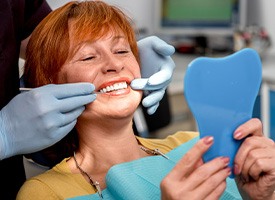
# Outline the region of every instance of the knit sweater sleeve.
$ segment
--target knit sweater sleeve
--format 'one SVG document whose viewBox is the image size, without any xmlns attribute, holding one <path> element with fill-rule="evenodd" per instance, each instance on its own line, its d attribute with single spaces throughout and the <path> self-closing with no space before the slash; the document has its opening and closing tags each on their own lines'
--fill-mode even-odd
<svg viewBox="0 0 275 200">
<path fill-rule="evenodd" d="M 186 131 L 179 131 L 174 134 L 170 135 L 163 139 L 152 139 L 137 137 L 138 141 L 143 145 L 150 149 L 154 149 L 158 148 L 160 150 L 164 153 L 166 153 L 184 143 L 187 142 L 192 139 L 199 136 L 199 134 L 198 132 Z"/>
</svg>

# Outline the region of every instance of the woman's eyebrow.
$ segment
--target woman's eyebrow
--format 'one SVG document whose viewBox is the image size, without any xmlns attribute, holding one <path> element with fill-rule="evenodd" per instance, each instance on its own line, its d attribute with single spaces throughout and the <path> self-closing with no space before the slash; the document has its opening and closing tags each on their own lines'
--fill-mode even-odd
<svg viewBox="0 0 275 200">
<path fill-rule="evenodd" d="M 82 54 L 84 53 L 80 51 L 88 47 L 91 48 L 89 44 L 91 44 L 94 42 L 90 41 L 83 41 L 79 43 L 73 47 L 71 55 L 73 57 L 80 53 L 81 54 Z"/>
<path fill-rule="evenodd" d="M 115 41 L 120 40 L 123 39 L 121 40 L 126 40 L 126 37 L 122 35 L 116 35 L 118 36 L 114 36 L 112 40 Z"/>
</svg>

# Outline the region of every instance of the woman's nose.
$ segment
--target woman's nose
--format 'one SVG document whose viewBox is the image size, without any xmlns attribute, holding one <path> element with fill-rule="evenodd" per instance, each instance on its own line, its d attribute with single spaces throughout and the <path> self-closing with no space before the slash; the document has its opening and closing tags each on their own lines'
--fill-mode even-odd
<svg viewBox="0 0 275 200">
<path fill-rule="evenodd" d="M 118 58 L 117 59 L 115 55 L 108 55 L 110 56 L 106 56 L 105 61 L 106 61 L 104 67 L 102 68 L 103 72 L 104 73 L 108 73 L 113 72 L 117 73 L 124 69 L 124 64 L 122 60 Z"/>
</svg>

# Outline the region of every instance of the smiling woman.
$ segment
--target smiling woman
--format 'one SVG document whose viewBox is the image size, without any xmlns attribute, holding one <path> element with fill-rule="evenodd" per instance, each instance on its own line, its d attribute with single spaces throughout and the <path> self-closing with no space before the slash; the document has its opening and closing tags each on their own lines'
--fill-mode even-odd
<svg viewBox="0 0 275 200">
<path fill-rule="evenodd" d="M 95 91 L 100 93 L 92 104 L 87 105 L 85 110 L 78 119 L 75 130 L 66 138 L 52 147 L 42 151 L 43 159 L 49 161 L 54 165 L 63 159 L 61 166 L 66 173 L 65 167 L 69 169 L 73 178 L 76 174 L 83 184 L 80 191 L 74 189 L 75 182 L 68 188 L 59 186 L 52 191 L 44 188 L 36 178 L 26 182 L 18 195 L 18 199 L 24 199 L 26 194 L 30 198 L 41 199 L 48 198 L 53 192 L 55 197 L 67 198 L 81 194 L 92 194 L 98 190 L 95 185 L 89 186 L 89 177 L 81 175 L 82 171 L 77 167 L 75 161 L 68 156 L 74 155 L 81 168 L 95 180 L 99 183 L 101 188 L 105 188 L 105 175 L 110 167 L 116 163 L 134 160 L 147 155 L 144 151 L 140 151 L 138 142 L 132 128 L 132 121 L 133 115 L 141 100 L 142 92 L 133 90 L 129 86 L 132 80 L 140 77 L 139 60 L 134 30 L 128 17 L 117 8 L 100 1 L 89 1 L 85 2 L 71 2 L 56 10 L 46 17 L 33 33 L 29 43 L 26 55 L 25 70 L 26 87 L 36 87 L 51 83 L 55 84 L 85 82 L 94 83 Z M 48 178 L 44 173 L 41 178 L 42 183 Z M 50 176 L 53 180 L 48 185 L 55 184 L 56 179 Z M 35 160 L 36 153 L 28 156 Z M 58 173 L 55 167 L 51 172 Z M 135 149 L 129 152 L 128 149 Z M 33 188 L 36 188 L 34 193 Z"/>
<path fill-rule="evenodd" d="M 115 197 L 110 199 L 160 199 L 162 194 L 164 200 L 182 192 L 189 200 L 196 194 L 198 199 L 217 199 L 225 193 L 227 198 L 238 192 L 232 193 L 226 189 L 226 179 L 232 170 L 228 166 L 229 158 L 221 157 L 216 158 L 206 163 L 202 163 L 202 156 L 213 144 L 213 137 L 206 137 L 195 143 L 198 133 L 192 132 L 178 132 L 163 139 L 152 139 L 136 137 L 133 130 L 132 123 L 133 115 L 141 100 L 142 92 L 132 89 L 129 85 L 133 80 L 140 77 L 139 59 L 135 37 L 135 33 L 127 16 L 117 8 L 100 1 L 82 1 L 80 2 L 71 2 L 49 14 L 33 33 L 28 46 L 25 69 L 26 87 L 36 87 L 51 83 L 56 84 L 86 82 L 93 83 L 97 92 L 101 92 L 93 103 L 86 105 L 85 109 L 76 122 L 75 131 L 69 134 L 69 136 L 49 149 L 43 151 L 44 158 L 52 162 L 53 168 L 46 172 L 27 180 L 19 191 L 17 199 L 43 200 L 58 199 L 76 199 L 99 198 Z M 259 135 L 261 127 L 257 122 L 244 126 L 243 135 L 239 139 L 255 132 Z M 275 154 L 273 144 L 262 137 L 261 148 L 266 148 Z M 150 168 L 155 174 L 146 173 Z M 65 113 L 69 111 L 65 108 L 61 111 Z M 247 152 L 245 146 L 242 152 Z M 120 192 L 117 197 L 114 192 Z M 244 168 L 250 167 L 248 163 Z M 273 162 L 275 156 L 271 157 Z M 235 171 L 240 173 L 241 169 Z M 245 155 L 241 152 L 241 157 Z M 73 103 L 72 99 L 69 103 Z"/>
<path fill-rule="evenodd" d="M 72 57 L 80 48 L 83 48 L 85 42 L 86 44 L 100 38 L 112 30 L 112 32 L 118 35 L 118 31 L 122 31 L 131 51 L 137 60 L 139 61 L 137 45 L 134 31 L 133 31 L 130 20 L 126 15 L 115 7 L 112 8 L 116 11 L 115 12 L 111 12 L 103 6 L 99 5 L 95 8 L 84 4 L 90 4 L 90 2 L 84 2 L 80 4 L 76 3 L 69 3 L 58 9 L 41 22 L 33 34 L 36 36 L 31 37 L 26 54 L 27 54 L 24 73 L 26 77 L 25 79 L 26 83 L 29 87 L 35 87 L 46 84 L 56 82 L 58 72 L 67 59 Z M 84 61 L 90 59 L 90 55 L 87 53 L 78 58 Z M 124 49 L 119 49 L 122 54 Z M 89 47 L 86 45 L 86 52 Z M 38 66 L 36 67 L 27 67 L 29 66 Z M 84 50 L 80 53 L 85 53 Z M 33 77 L 30 79 L 27 77 Z"/>
<path fill-rule="evenodd" d="M 86 110 L 82 116 L 90 117 L 89 121 L 93 123 L 102 124 L 110 113 L 113 118 L 116 114 L 131 117 L 132 113 L 136 108 L 140 102 L 141 96 L 141 92 L 132 90 L 129 85 L 133 79 L 140 78 L 139 61 L 137 46 L 134 29 L 132 28 L 130 19 L 125 14 L 115 7 L 108 6 L 102 2 L 73 2 L 67 4 L 53 12 L 39 24 L 33 33 L 29 43 L 26 55 L 25 70 L 24 74 L 25 78 L 26 86 L 32 88 L 51 83 L 58 84 L 66 83 L 87 82 L 95 84 L 95 91 L 101 94 L 94 103 L 86 106 Z M 72 133 L 56 145 L 43 151 L 43 160 L 52 166 L 66 157 L 72 155 L 74 146 L 78 146 L 78 142 L 74 142 L 70 141 L 75 138 Z M 35 161 L 37 153 L 27 157 L 32 157 Z M 82 118 L 79 118 L 77 126 L 80 126 Z M 101 116 L 102 112 L 102 118 L 96 118 L 97 115 Z M 119 100 L 112 98 L 110 96 L 119 98 Z M 66 148 L 63 150 L 63 142 Z M 58 154 L 54 153 L 58 148 Z M 65 152 L 64 156 L 61 152 Z"/>
</svg>

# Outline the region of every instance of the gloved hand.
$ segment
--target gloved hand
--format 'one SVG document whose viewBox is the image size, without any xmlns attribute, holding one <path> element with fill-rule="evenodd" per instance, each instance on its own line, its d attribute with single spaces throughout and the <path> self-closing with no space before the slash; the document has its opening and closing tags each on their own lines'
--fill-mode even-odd
<svg viewBox="0 0 275 200">
<path fill-rule="evenodd" d="M 166 89 L 172 79 L 172 75 L 175 67 L 175 64 L 171 57 L 171 56 L 175 51 L 174 47 L 166 43 L 166 42 L 155 36 L 151 36 L 138 41 L 139 54 L 141 61 L 141 79 L 137 79 L 133 80 L 131 84 L 131 88 L 137 90 L 145 90 L 145 97 L 142 102 L 142 106 L 147 107 L 147 113 L 151 115 L 155 112 L 159 105 L 159 101 L 163 98 Z"/>
<path fill-rule="evenodd" d="M 85 109 L 85 105 L 95 100 L 96 95 L 92 93 L 94 89 L 94 85 L 87 83 L 77 83 L 73 84 L 48 85 L 34 89 L 30 91 L 22 93 L 13 98 L 0 112 L 0 160 L 9 157 L 19 154 L 31 153 L 48 147 L 59 141 L 71 131 L 75 125 L 78 117 Z"/>
</svg>

